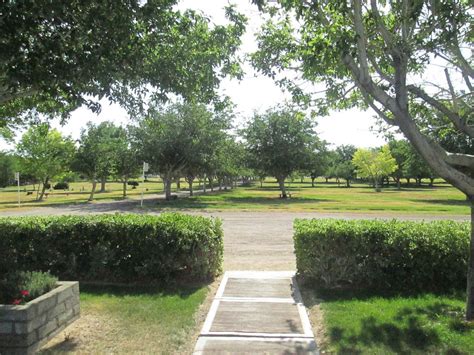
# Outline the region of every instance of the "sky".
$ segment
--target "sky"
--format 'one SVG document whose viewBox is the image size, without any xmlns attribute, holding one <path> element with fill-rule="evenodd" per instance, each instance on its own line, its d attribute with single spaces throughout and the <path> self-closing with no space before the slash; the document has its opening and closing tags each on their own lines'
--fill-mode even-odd
<svg viewBox="0 0 474 355">
<path fill-rule="evenodd" d="M 237 119 L 237 124 L 250 117 L 256 111 L 260 112 L 291 98 L 288 94 L 281 91 L 270 78 L 257 74 L 249 64 L 244 64 L 245 77 L 242 81 L 225 79 L 222 83 L 220 90 L 231 98 L 236 107 Z M 346 144 L 350 144 L 360 147 L 375 147 L 385 144 L 384 138 L 371 131 L 370 127 L 376 125 L 373 111 L 348 110 L 340 112 L 332 112 L 329 116 L 317 118 L 317 131 L 320 137 L 335 146 Z M 65 125 L 61 126 L 58 122 L 54 121 L 52 125 L 66 135 L 70 135 L 75 139 L 79 138 L 81 129 L 86 126 L 87 122 L 92 121 L 98 123 L 109 120 L 121 125 L 129 124 L 129 117 L 126 111 L 116 104 L 110 105 L 106 100 L 102 100 L 102 112 L 98 115 L 93 113 L 86 108 L 80 108 L 74 111 Z M 237 9 L 248 17 L 247 31 L 244 36 L 240 54 L 243 56 L 256 50 L 257 46 L 254 38 L 259 29 L 262 22 L 262 18 L 255 5 L 251 4 L 249 0 L 239 0 Z M 224 24 L 225 20 L 223 8 L 228 4 L 227 0 L 184 0 L 179 2 L 178 9 L 190 8 L 202 11 L 216 24 Z M 0 148 L 12 148 L 0 141 Z"/>
</svg>

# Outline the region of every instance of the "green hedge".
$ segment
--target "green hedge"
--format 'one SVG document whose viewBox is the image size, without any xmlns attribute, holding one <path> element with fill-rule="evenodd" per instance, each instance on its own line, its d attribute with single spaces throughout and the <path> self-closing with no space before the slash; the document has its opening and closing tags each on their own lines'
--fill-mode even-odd
<svg viewBox="0 0 474 355">
<path fill-rule="evenodd" d="M 346 288 L 361 289 L 365 288 L 402 291 L 438 291 L 450 289 L 465 289 L 469 248 L 470 224 L 447 221 L 425 222 L 416 222 L 372 220 L 328 220 L 296 220 L 294 226 L 295 230 L 294 239 L 298 273 L 308 280 L 314 282 L 322 288 Z"/>
<path fill-rule="evenodd" d="M 157 216 L 117 214 L 113 215 L 0 218 L 0 274 L 18 270 L 48 271 L 62 279 L 71 279 L 105 281 L 167 281 L 178 278 L 186 278 L 197 280 L 212 278 L 221 271 L 223 252 L 223 233 L 220 220 L 172 213 Z"/>
</svg>

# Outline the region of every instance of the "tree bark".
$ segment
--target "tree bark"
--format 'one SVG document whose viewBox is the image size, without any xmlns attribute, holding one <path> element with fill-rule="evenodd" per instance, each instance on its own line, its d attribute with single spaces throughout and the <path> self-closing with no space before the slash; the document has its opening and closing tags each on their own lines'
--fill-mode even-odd
<svg viewBox="0 0 474 355">
<path fill-rule="evenodd" d="M 127 195 L 127 184 L 128 180 L 126 178 L 123 182 L 123 198 L 125 199 Z"/>
<path fill-rule="evenodd" d="M 315 178 L 311 178 L 312 183 L 312 187 L 315 187 L 314 180 L 315 182 Z"/>
<path fill-rule="evenodd" d="M 165 187 L 165 197 L 166 201 L 170 201 L 171 199 L 171 185 L 172 179 L 169 177 L 165 177 L 163 181 L 164 181 Z"/>
<path fill-rule="evenodd" d="M 397 178 L 396 181 L 398 191 L 399 190 L 401 190 L 401 185 L 400 178 Z"/>
<path fill-rule="evenodd" d="M 176 180 L 177 189 L 180 190 L 181 189 L 180 182 L 180 178 L 179 176 Z"/>
<path fill-rule="evenodd" d="M 380 192 L 381 190 L 380 186 L 379 188 L 379 183 L 378 179 L 374 179 L 374 183 L 375 189 L 376 192 Z"/>
<path fill-rule="evenodd" d="M 429 187 L 433 187 L 434 183 L 434 178 L 429 178 L 430 181 L 429 186 Z"/>
<path fill-rule="evenodd" d="M 277 177 L 278 185 L 279 183 L 279 188 L 281 192 L 281 198 L 287 198 L 287 196 L 285 184 L 285 177 L 281 176 L 279 177 Z"/>
<path fill-rule="evenodd" d="M 214 191 L 213 182 L 213 178 L 209 177 L 208 178 L 208 179 L 211 191 L 212 192 Z"/>
<path fill-rule="evenodd" d="M 346 187 L 349 188 L 351 187 L 350 183 L 350 179 L 346 179 Z"/>
<path fill-rule="evenodd" d="M 470 249 L 469 260 L 468 264 L 467 287 L 466 314 L 466 319 L 469 321 L 474 321 L 474 196 L 470 196 L 471 212 L 471 228 Z"/>
<path fill-rule="evenodd" d="M 195 176 L 187 176 L 186 179 L 187 183 L 188 181 L 189 191 L 189 196 L 193 196 L 193 182 L 195 178 L 193 177 Z"/>
<path fill-rule="evenodd" d="M 40 201 L 42 201 L 45 193 L 46 187 L 46 186 L 48 183 L 49 177 L 48 177 L 43 181 L 42 186 L 42 188 L 41 193 L 37 200 Z"/>
<path fill-rule="evenodd" d="M 88 201 L 93 201 L 96 188 L 97 182 L 95 178 L 93 178 L 92 183 L 92 188 L 91 193 L 89 197 Z"/>
<path fill-rule="evenodd" d="M 204 194 L 207 192 L 206 179 L 207 181 L 206 176 L 206 175 L 204 175 L 203 180 L 203 192 Z"/>
<path fill-rule="evenodd" d="M 101 187 L 99 192 L 102 193 L 104 193 L 106 190 L 106 176 L 102 176 L 101 179 Z"/>
</svg>

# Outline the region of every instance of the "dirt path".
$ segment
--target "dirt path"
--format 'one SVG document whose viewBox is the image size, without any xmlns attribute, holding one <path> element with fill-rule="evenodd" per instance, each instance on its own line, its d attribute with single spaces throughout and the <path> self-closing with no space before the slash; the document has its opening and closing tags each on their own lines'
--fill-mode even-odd
<svg viewBox="0 0 474 355">
<path fill-rule="evenodd" d="M 394 218 L 406 220 L 433 220 L 438 219 L 469 220 L 469 216 L 441 215 L 429 215 L 382 213 L 345 213 L 293 212 L 268 212 L 216 211 L 209 212 L 203 211 L 182 211 L 190 214 L 217 217 L 223 219 L 225 252 L 224 265 L 224 270 L 244 270 L 279 271 L 295 269 L 295 260 L 293 252 L 292 229 L 294 218 L 339 218 L 348 219 L 377 218 L 390 219 Z M 141 209 L 137 201 L 130 200 L 126 201 L 103 202 L 84 205 L 75 205 L 51 207 L 42 207 L 26 210 L 12 210 L 0 212 L 0 216 L 49 215 L 105 213 L 125 212 L 159 214 L 159 210 L 157 212 Z"/>
</svg>

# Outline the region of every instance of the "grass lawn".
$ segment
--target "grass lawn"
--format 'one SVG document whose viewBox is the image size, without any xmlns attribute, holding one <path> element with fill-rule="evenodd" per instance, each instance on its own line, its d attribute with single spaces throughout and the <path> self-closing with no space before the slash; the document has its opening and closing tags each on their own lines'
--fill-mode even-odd
<svg viewBox="0 0 474 355">
<path fill-rule="evenodd" d="M 42 353 L 74 352 L 85 353 L 151 353 L 172 354 L 179 352 L 193 344 L 196 325 L 195 315 L 208 293 L 207 287 L 186 288 L 164 291 L 155 288 L 81 285 L 81 318 L 43 348 Z"/>
<path fill-rule="evenodd" d="M 250 186 L 224 191 L 209 192 L 205 194 L 198 194 L 190 198 L 182 198 L 172 201 L 161 201 L 157 204 L 146 206 L 154 210 L 168 210 L 191 209 L 256 211 L 261 210 L 299 211 L 340 212 L 354 212 L 369 213 L 374 212 L 442 214 L 469 215 L 469 207 L 464 195 L 450 185 L 439 181 L 431 188 L 425 184 L 420 187 L 411 185 L 398 190 L 393 186 L 384 189 L 380 192 L 375 192 L 373 188 L 366 184 L 354 183 L 350 189 L 331 181 L 328 184 L 319 179 L 313 189 L 309 179 L 303 182 L 296 182 L 289 184 L 289 190 L 292 194 L 292 198 L 284 200 L 279 198 L 278 185 L 274 179 L 268 178 L 261 188 L 259 182 Z M 86 203 L 90 192 L 90 183 L 84 182 L 70 183 L 70 191 L 53 191 L 44 202 L 35 202 L 35 195 L 27 195 L 23 190 L 32 191 L 33 186 L 22 186 L 21 198 L 23 207 L 30 207 Z M 146 195 L 163 193 L 163 186 L 161 181 L 154 179 L 133 189 L 128 186 L 128 198 L 133 199 L 139 199 L 143 187 Z M 11 209 L 17 209 L 17 192 L 15 187 L 0 189 L 0 210 Z M 95 197 L 97 201 L 113 200 L 122 200 L 122 184 L 117 182 L 107 182 L 107 193 L 96 193 Z M 182 181 L 181 186 L 183 191 L 187 184 Z M 173 183 L 173 190 L 176 191 L 176 185 Z M 197 182 L 194 189 L 198 189 Z"/>
<path fill-rule="evenodd" d="M 398 190 L 393 186 L 384 189 L 380 192 L 376 192 L 366 184 L 355 183 L 351 188 L 340 186 L 334 182 L 326 183 L 319 181 L 313 189 L 309 180 L 302 183 L 292 183 L 289 190 L 292 194 L 292 199 L 283 200 L 279 198 L 279 191 L 276 181 L 272 179 L 267 179 L 261 188 L 259 182 L 249 187 L 241 187 L 227 191 L 196 195 L 191 198 L 159 203 L 157 208 L 168 209 L 249 210 L 313 211 L 330 212 L 394 212 L 469 215 L 469 207 L 464 195 L 450 185 L 440 182 L 432 188 L 425 185 L 421 187 L 411 186 Z"/>
<path fill-rule="evenodd" d="M 56 190 L 52 190 L 44 201 L 40 202 L 35 201 L 36 197 L 36 193 L 27 196 L 27 191 L 31 192 L 34 188 L 33 185 L 20 186 L 20 191 L 21 205 L 25 207 L 47 206 L 52 205 L 65 204 L 86 203 L 91 191 L 91 183 L 87 182 L 74 182 L 70 184 L 70 191 Z M 136 189 L 132 189 L 132 186 L 127 186 L 127 194 L 129 198 L 140 198 L 143 186 L 144 190 L 144 194 L 154 194 L 163 192 L 163 185 L 160 179 L 151 179 L 150 181 L 139 185 Z M 100 185 L 98 182 L 95 196 L 95 200 L 99 201 L 110 200 L 118 200 L 122 199 L 122 193 L 123 185 L 119 182 L 108 182 L 106 185 L 106 193 L 99 193 Z M 6 188 L 0 188 L 0 209 L 17 208 L 18 196 L 17 189 L 14 185 Z"/>
<path fill-rule="evenodd" d="M 463 295 L 453 296 L 441 296 L 429 294 L 407 297 L 390 297 L 386 298 L 373 296 L 364 297 L 358 296 L 351 297 L 346 294 L 342 294 L 308 295 L 311 291 L 305 289 L 304 293 L 310 309 L 310 315 L 314 317 L 315 309 L 322 313 L 324 328 L 324 334 L 319 339 L 323 346 L 323 350 L 332 353 L 371 354 L 424 354 L 428 353 L 445 354 L 474 354 L 474 323 L 469 324 L 463 320 L 465 305 L 465 299 Z M 322 297 L 322 301 L 313 301 L 318 297 Z M 320 302 L 319 306 L 314 305 Z"/>
</svg>

